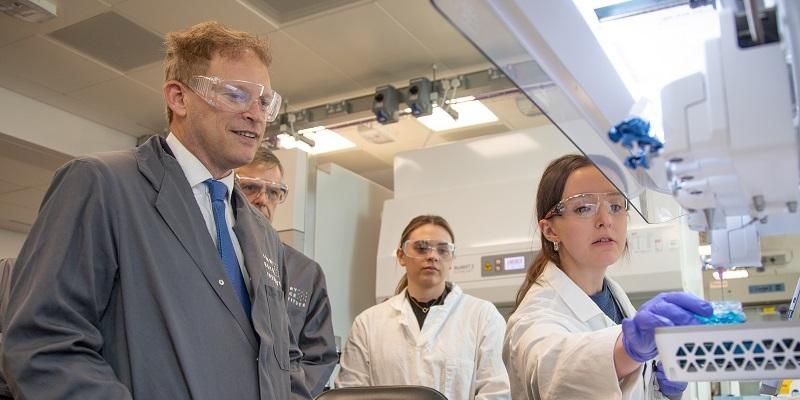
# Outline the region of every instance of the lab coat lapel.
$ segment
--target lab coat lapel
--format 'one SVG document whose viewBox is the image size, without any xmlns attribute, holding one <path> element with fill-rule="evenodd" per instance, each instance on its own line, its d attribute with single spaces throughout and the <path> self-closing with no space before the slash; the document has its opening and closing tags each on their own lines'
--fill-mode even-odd
<svg viewBox="0 0 800 400">
<path fill-rule="evenodd" d="M 582 289 L 576 284 L 559 268 L 554 263 L 549 263 L 546 267 L 542 277 L 548 281 L 560 296 L 565 299 L 565 303 L 579 320 L 586 324 L 590 323 L 596 316 L 606 316 L 600 309 Z M 608 324 L 605 318 L 599 318 L 602 322 L 603 327 L 609 327 L 615 324 Z"/>
<path fill-rule="evenodd" d="M 236 185 L 231 199 L 236 217 L 236 223 L 233 228 L 239 241 L 242 251 L 246 269 L 250 277 L 254 288 L 264 284 L 259 281 L 263 275 L 270 281 L 266 283 L 273 285 L 282 290 L 281 274 L 277 263 L 273 260 L 268 258 L 267 243 L 263 241 L 253 240 L 267 238 L 266 231 L 270 228 L 265 218 L 250 206 L 246 198 Z"/>
<path fill-rule="evenodd" d="M 410 304 L 406 298 L 406 288 L 399 294 L 394 296 L 388 300 L 395 311 L 397 320 L 405 331 L 407 336 L 412 343 L 417 344 L 420 334 L 420 328 Z"/>
<path fill-rule="evenodd" d="M 258 345 L 251 324 L 231 285 L 219 285 L 218 281 L 223 278 L 227 281 L 222 262 L 207 228 L 184 174 L 176 160 L 168 152 L 166 143 L 160 137 L 154 137 L 137 149 L 136 153 L 139 170 L 151 183 L 157 192 L 155 203 L 155 207 L 171 230 L 215 292 L 233 315 L 244 334 L 255 349 Z"/>
<path fill-rule="evenodd" d="M 632 317 L 636 314 L 636 310 L 625 293 L 623 288 L 616 282 L 613 279 L 606 277 L 606 281 L 614 297 L 624 313 L 624 317 Z"/>
</svg>

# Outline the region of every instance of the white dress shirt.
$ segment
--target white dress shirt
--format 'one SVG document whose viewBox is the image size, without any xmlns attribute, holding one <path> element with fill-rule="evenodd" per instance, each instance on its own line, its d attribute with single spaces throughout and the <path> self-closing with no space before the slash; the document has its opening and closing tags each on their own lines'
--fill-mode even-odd
<svg viewBox="0 0 800 400">
<path fill-rule="evenodd" d="M 213 179 L 212 175 L 199 159 L 184 146 L 176 136 L 170 133 L 166 140 L 189 183 L 206 225 L 214 243 L 218 249 L 216 226 L 214 220 L 210 195 L 208 187 L 204 182 L 208 179 Z M 234 185 L 234 174 L 232 172 L 218 180 L 225 184 L 228 189 L 225 205 L 226 222 L 240 268 L 243 277 L 248 291 L 252 294 L 250 279 L 244 263 L 241 247 L 233 229 L 235 219 L 230 201 Z"/>
</svg>

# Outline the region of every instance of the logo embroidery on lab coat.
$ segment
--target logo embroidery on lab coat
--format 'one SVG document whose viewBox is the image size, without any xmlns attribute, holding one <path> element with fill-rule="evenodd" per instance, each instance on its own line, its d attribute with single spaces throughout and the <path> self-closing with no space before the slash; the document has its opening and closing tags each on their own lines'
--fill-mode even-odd
<svg viewBox="0 0 800 400">
<path fill-rule="evenodd" d="M 276 264 L 269 258 L 265 254 L 261 254 L 264 259 L 264 267 L 268 277 L 274 282 L 277 287 L 282 289 L 279 270 Z"/>
<path fill-rule="evenodd" d="M 287 301 L 292 304 L 300 308 L 304 308 L 308 305 L 308 301 L 310 296 L 310 292 L 302 290 L 298 288 L 291 286 L 287 294 Z"/>
</svg>

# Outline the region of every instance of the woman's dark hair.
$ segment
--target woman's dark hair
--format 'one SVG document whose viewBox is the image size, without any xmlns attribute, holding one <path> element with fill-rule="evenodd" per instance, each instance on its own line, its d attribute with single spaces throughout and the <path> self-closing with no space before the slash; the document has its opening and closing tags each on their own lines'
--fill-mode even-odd
<svg viewBox="0 0 800 400">
<path fill-rule="evenodd" d="M 587 156 L 572 154 L 563 156 L 551 162 L 545 170 L 538 187 L 536 198 L 536 208 L 537 222 L 545 217 L 546 213 L 552 209 L 562 198 L 567 179 L 576 170 L 594 165 Z M 516 296 L 515 309 L 522 301 L 530 288 L 542 274 L 549 261 L 560 266 L 559 252 L 555 251 L 552 243 L 546 239 L 542 231 L 540 235 L 541 243 L 541 250 L 528 268 L 525 279 Z"/>
<path fill-rule="evenodd" d="M 455 242 L 454 235 L 452 230 L 448 222 L 443 217 L 435 215 L 421 215 L 412 219 L 407 225 L 403 231 L 400 239 L 399 246 L 402 250 L 403 243 L 408 239 L 412 232 L 421 226 L 431 224 L 441 227 L 447 231 L 450 236 L 451 241 Z M 399 294 L 407 287 L 408 283 L 407 275 L 405 273 L 400 280 L 396 288 L 395 294 Z"/>
</svg>

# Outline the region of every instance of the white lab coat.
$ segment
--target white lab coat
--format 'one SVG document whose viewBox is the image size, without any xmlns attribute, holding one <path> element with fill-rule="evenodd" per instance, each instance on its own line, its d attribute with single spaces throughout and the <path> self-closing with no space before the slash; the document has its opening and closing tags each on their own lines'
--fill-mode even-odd
<svg viewBox="0 0 800 400">
<path fill-rule="evenodd" d="M 550 262 L 537 281 L 529 290 L 518 308 L 509 319 L 504 343 L 503 358 L 509 372 L 513 398 L 517 400 L 616 399 L 632 400 L 664 398 L 653 388 L 650 363 L 646 364 L 619 381 L 614 368 L 613 354 L 615 343 L 621 332 L 621 327 L 605 315 L 601 309 L 560 269 Z M 625 316 L 632 316 L 636 311 L 621 287 L 611 279 L 606 278 L 611 291 Z"/>
<path fill-rule="evenodd" d="M 494 306 L 489 302 L 464 294 L 461 288 L 454 284 L 443 305 L 431 307 L 421 330 L 406 295 L 405 291 L 361 313 L 355 320 L 341 357 L 341 368 L 335 382 L 337 387 L 388 385 L 419 385 L 434 388 L 452 400 L 468 400 L 510 399 L 509 379 L 502 360 L 502 340 L 505 330 L 505 321 Z"/>
</svg>

